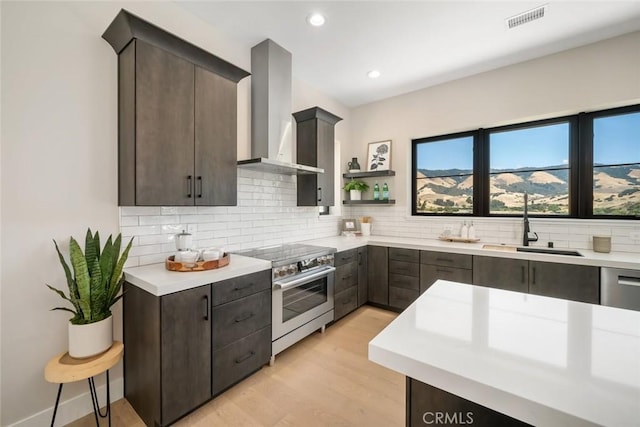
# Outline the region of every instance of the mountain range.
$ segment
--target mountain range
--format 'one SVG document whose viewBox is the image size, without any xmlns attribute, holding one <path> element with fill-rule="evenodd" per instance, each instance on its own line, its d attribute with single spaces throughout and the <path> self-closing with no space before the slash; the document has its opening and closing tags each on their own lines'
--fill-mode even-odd
<svg viewBox="0 0 640 427">
<path fill-rule="evenodd" d="M 536 170 L 524 168 L 512 170 L 490 170 L 490 213 L 515 213 L 522 212 L 524 192 L 529 194 L 529 211 L 538 214 L 568 214 L 568 170 L 565 165 Z M 472 213 L 473 184 L 472 171 L 459 169 L 437 170 L 417 169 L 417 200 L 418 212 L 445 212 Z M 640 215 L 640 164 L 620 166 L 604 166 L 596 164 L 594 168 L 594 214 L 619 215 Z"/>
</svg>

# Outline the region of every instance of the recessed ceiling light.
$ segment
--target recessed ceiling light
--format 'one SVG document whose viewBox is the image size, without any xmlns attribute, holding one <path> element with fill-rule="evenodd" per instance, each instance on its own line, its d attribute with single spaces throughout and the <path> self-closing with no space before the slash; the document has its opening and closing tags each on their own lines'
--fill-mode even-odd
<svg viewBox="0 0 640 427">
<path fill-rule="evenodd" d="M 376 70 L 372 70 L 368 72 L 367 75 L 369 78 L 374 79 L 380 77 L 381 74 L 380 71 Z"/>
<path fill-rule="evenodd" d="M 317 13 L 313 13 L 307 17 L 307 21 L 310 25 L 315 26 L 321 26 L 326 22 L 325 17 L 321 14 Z"/>
</svg>

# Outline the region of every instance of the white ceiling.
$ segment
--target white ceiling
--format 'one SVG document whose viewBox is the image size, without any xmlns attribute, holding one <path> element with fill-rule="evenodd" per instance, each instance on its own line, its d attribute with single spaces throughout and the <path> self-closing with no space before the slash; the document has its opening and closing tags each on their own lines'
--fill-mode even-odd
<svg viewBox="0 0 640 427">
<path fill-rule="evenodd" d="M 461 1 L 443 1 L 199 1 L 179 1 L 180 5 L 245 46 L 247 50 L 268 37 L 293 53 L 293 76 L 312 85 L 348 106 L 356 106 L 575 47 L 634 31 L 640 30 L 640 0 L 628 1 L 544 1 Z M 546 17 L 511 30 L 506 28 L 504 19 L 547 3 Z M 328 20 L 323 27 L 312 27 L 305 22 L 310 12 L 322 12 Z M 383 74 L 377 79 L 369 79 L 365 73 L 376 68 Z"/>
</svg>

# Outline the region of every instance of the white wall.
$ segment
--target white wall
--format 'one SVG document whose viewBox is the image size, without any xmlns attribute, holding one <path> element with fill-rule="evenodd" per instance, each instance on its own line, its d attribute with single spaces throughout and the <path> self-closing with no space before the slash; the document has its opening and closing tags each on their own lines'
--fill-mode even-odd
<svg viewBox="0 0 640 427">
<path fill-rule="evenodd" d="M 462 221 L 449 218 L 410 218 L 410 201 L 411 139 L 490 127 L 625 105 L 640 103 L 640 31 L 630 34 L 462 79 L 359 107 L 354 109 L 351 117 L 352 139 L 345 155 L 365 159 L 368 142 L 392 139 L 392 169 L 396 169 L 397 175 L 389 180 L 391 195 L 398 201 L 395 207 L 357 208 L 345 209 L 344 215 L 356 217 L 365 214 L 373 216 L 375 234 L 417 235 L 431 238 L 436 237 L 447 226 L 458 227 Z M 550 226 L 553 231 L 547 238 L 555 239 L 565 246 L 590 248 L 590 235 L 599 230 L 613 236 L 614 250 L 640 252 L 640 241 L 632 241 L 628 236 L 630 230 L 640 230 L 639 221 L 566 221 L 533 219 L 532 230 Z M 517 244 L 522 232 L 521 221 L 502 219 L 482 219 L 481 238 Z M 570 227 L 573 240 L 568 236 Z M 539 245 L 547 244 L 541 239 Z"/>
<path fill-rule="evenodd" d="M 1 177 L 0 215 L 2 266 L 0 279 L 1 298 L 1 426 L 26 420 L 23 425 L 47 425 L 57 386 L 44 382 L 43 369 L 49 359 L 67 348 L 66 313 L 48 311 L 65 303 L 45 287 L 45 283 L 65 289 L 64 275 L 56 257 L 52 239 L 56 239 L 66 249 L 70 235 L 81 239 L 89 226 L 105 235 L 119 232 L 119 210 L 117 202 L 117 56 L 101 35 L 122 7 L 245 69 L 250 69 L 250 51 L 242 48 L 172 2 L 13 2 L 1 1 L 1 47 L 2 77 L 0 169 Z M 301 82 L 296 82 L 293 106 L 300 109 L 318 105 L 347 118 L 350 111 Z M 249 112 L 250 79 L 244 79 L 239 86 L 239 158 L 248 158 L 250 145 Z M 70 421 L 90 409 L 90 405 L 79 411 L 69 403 L 58 414 L 59 422 Z M 64 386 L 63 403 L 88 390 L 85 382 Z M 349 139 L 349 125 L 346 119 L 335 129 L 342 140 Z M 121 310 L 114 311 L 116 338 L 121 338 Z M 121 369 L 120 365 L 112 373 L 112 381 L 121 389 Z M 83 403 L 89 402 L 88 394 L 81 399 Z M 319 227 L 332 227 L 330 221 Z"/>
</svg>

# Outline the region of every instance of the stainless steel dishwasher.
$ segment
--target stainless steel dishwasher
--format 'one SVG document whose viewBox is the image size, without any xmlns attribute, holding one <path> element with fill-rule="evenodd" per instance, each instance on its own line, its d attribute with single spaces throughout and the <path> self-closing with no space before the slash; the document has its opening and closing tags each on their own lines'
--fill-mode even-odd
<svg viewBox="0 0 640 427">
<path fill-rule="evenodd" d="M 640 270 L 634 270 L 611 268 L 603 268 L 601 270 L 601 305 L 610 306 L 640 311 Z"/>
</svg>

